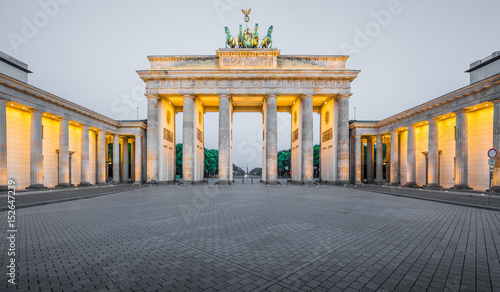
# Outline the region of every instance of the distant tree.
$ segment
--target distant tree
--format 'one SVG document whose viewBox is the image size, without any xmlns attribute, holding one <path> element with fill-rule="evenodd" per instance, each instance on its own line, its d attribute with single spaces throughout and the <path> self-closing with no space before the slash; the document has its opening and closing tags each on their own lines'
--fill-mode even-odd
<svg viewBox="0 0 500 292">
<path fill-rule="evenodd" d="M 233 176 L 242 176 L 246 174 L 244 170 L 236 165 L 234 163 L 233 166 Z"/>
<path fill-rule="evenodd" d="M 287 150 L 283 150 L 278 152 L 278 173 L 280 176 L 284 176 L 288 174 L 289 171 L 291 171 L 291 150 L 289 149 Z"/>
<path fill-rule="evenodd" d="M 319 177 L 319 170 L 320 152 L 320 146 L 318 145 L 314 145 L 313 148 L 313 166 L 315 170 L 315 174 L 314 175 L 315 177 Z"/>
<path fill-rule="evenodd" d="M 252 169 L 249 173 L 251 175 L 259 176 L 262 175 L 262 168 L 256 168 Z"/>
<path fill-rule="evenodd" d="M 204 171 L 209 175 L 207 176 L 212 176 L 218 173 L 218 150 L 214 149 L 206 149 L 205 147 L 204 151 L 205 161 Z"/>
<path fill-rule="evenodd" d="M 182 153 L 183 147 L 181 143 L 178 143 L 176 146 L 176 174 L 180 177 L 182 177 Z"/>
</svg>

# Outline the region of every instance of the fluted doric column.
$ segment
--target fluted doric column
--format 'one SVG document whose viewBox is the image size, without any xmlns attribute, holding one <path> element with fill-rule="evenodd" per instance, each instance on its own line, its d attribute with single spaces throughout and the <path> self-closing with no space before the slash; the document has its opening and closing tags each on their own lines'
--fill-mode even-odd
<svg viewBox="0 0 500 292">
<path fill-rule="evenodd" d="M 43 181 L 43 148 L 42 125 L 42 113 L 37 110 L 33 110 L 31 114 L 31 127 L 30 162 L 30 189 L 44 188 Z"/>
<path fill-rule="evenodd" d="M 196 142 L 195 137 L 195 126 L 194 99 L 194 95 L 187 94 L 183 96 L 183 156 L 183 182 L 192 183 L 195 179 L 195 167 L 194 163 L 195 159 Z"/>
<path fill-rule="evenodd" d="M 383 182 L 383 137 L 380 133 L 376 138 L 376 178 L 375 180 L 376 184 L 382 184 Z"/>
<path fill-rule="evenodd" d="M 456 113 L 455 142 L 455 155 L 456 159 L 455 168 L 455 189 L 471 189 L 468 185 L 468 148 L 467 115 L 466 111 L 461 111 Z"/>
<path fill-rule="evenodd" d="M 105 138 L 105 131 L 103 130 L 99 130 L 98 135 L 98 141 L 97 162 L 97 169 L 98 177 L 97 184 L 101 185 L 105 185 L 106 183 L 106 166 L 107 164 L 105 152 L 106 143 Z"/>
<path fill-rule="evenodd" d="M 122 154 L 122 182 L 124 183 L 128 183 L 129 179 L 129 149 L 128 147 L 129 141 L 128 137 L 124 137 L 123 139 Z"/>
<path fill-rule="evenodd" d="M 407 135 L 407 181 L 406 186 L 412 187 L 416 186 L 416 169 L 415 136 L 415 124 L 414 126 L 413 124 L 408 126 Z"/>
<path fill-rule="evenodd" d="M 370 136 L 367 140 L 367 176 L 366 174 L 367 179 L 367 183 L 373 183 L 373 165 L 374 167 L 373 158 L 373 138 L 371 137 Z"/>
<path fill-rule="evenodd" d="M 154 95 L 148 95 L 148 105 L 147 128 L 147 183 L 151 183 L 155 184 L 159 182 L 158 172 L 159 164 L 159 150 L 160 141 L 158 113 L 158 96 Z"/>
<path fill-rule="evenodd" d="M 302 112 L 302 134 L 301 132 L 302 140 L 301 148 L 302 152 L 302 181 L 306 183 L 312 183 L 314 178 L 314 169 L 313 140 L 313 95 L 303 95 L 302 102 L 303 107 Z"/>
<path fill-rule="evenodd" d="M 500 153 L 500 100 L 494 101 L 493 129 L 493 147 Z M 495 166 L 493 174 L 492 189 L 496 192 L 500 192 L 500 155 L 497 157 Z"/>
<path fill-rule="evenodd" d="M 361 184 L 362 182 L 362 147 L 363 147 L 362 143 L 361 136 L 355 136 L 354 139 L 355 154 L 354 152 L 355 160 L 355 178 L 354 180 L 355 184 Z"/>
<path fill-rule="evenodd" d="M 277 183 L 277 95 L 270 94 L 266 96 L 265 118 L 266 117 L 265 125 L 266 145 L 265 149 L 266 169 L 266 177 L 262 179 L 267 183 Z"/>
<path fill-rule="evenodd" d="M 390 165 L 391 171 L 390 182 L 392 185 L 396 185 L 400 183 L 399 178 L 399 162 L 398 143 L 399 145 L 398 136 L 398 131 L 395 130 L 391 132 L 391 152 L 390 161 L 391 167 Z"/>
<path fill-rule="evenodd" d="M 8 181 L 7 176 L 7 132 L 6 109 L 6 101 L 0 100 L 0 191 L 4 191 L 8 189 L 7 185 Z"/>
<path fill-rule="evenodd" d="M 388 142 L 386 137 L 386 167 L 385 173 L 386 177 L 386 181 L 390 182 L 391 180 L 391 143 L 389 140 Z"/>
<path fill-rule="evenodd" d="M 226 95 L 219 95 L 219 162 L 219 183 L 229 183 L 230 179 L 230 114 L 230 96 Z"/>
<path fill-rule="evenodd" d="M 339 115 L 337 128 L 338 132 L 337 141 L 338 148 L 337 161 L 337 175 L 338 177 L 337 182 L 340 184 L 349 184 L 349 96 L 345 95 L 341 95 L 338 100 L 338 115 Z"/>
<path fill-rule="evenodd" d="M 82 125 L 81 134 L 81 179 L 80 186 L 86 186 L 91 185 L 90 180 L 90 166 L 89 143 L 89 126 L 85 125 Z"/>
<path fill-rule="evenodd" d="M 428 151 L 428 183 L 427 187 L 439 188 L 439 158 L 438 129 L 437 120 L 432 118 L 429 122 L 429 126 Z"/>
<path fill-rule="evenodd" d="M 58 187 L 66 187 L 70 186 L 70 176 L 69 161 L 70 157 L 69 156 L 69 121 L 64 118 L 60 120 L 59 137 L 59 182 Z"/>
<path fill-rule="evenodd" d="M 135 159 L 134 164 L 135 162 L 134 174 L 135 178 L 134 180 L 136 184 L 141 184 L 142 182 L 142 155 L 141 156 L 142 151 L 141 149 L 142 137 L 140 136 L 135 136 L 135 154 L 134 152 Z"/>
<path fill-rule="evenodd" d="M 113 138 L 113 178 L 112 180 L 114 184 L 116 184 L 120 183 L 120 150 L 119 135 L 114 133 Z"/>
</svg>

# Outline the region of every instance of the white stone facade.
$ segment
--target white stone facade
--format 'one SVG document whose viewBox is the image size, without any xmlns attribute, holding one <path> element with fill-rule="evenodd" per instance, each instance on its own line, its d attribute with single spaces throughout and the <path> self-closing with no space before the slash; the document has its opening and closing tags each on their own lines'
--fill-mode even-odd
<svg viewBox="0 0 500 292">
<path fill-rule="evenodd" d="M 103 184 L 111 182 L 112 173 L 108 173 L 108 165 L 113 164 L 113 159 L 107 155 L 108 145 L 114 135 L 126 139 L 133 144 L 146 135 L 146 121 L 116 121 L 32 86 L 26 83 L 27 78 L 18 79 L 16 74 L 9 76 L 0 72 L 0 188 L 5 190 L 8 180 L 15 181 L 17 190 L 26 188 L 65 187 L 70 186 Z M 127 171 L 128 167 L 122 166 L 122 177 L 114 182 L 134 182 L 141 183 L 146 178 L 141 172 L 141 167 L 135 167 L 133 176 Z M 142 161 L 143 154 L 134 151 L 135 161 Z"/>
<path fill-rule="evenodd" d="M 353 121 L 350 126 L 351 141 L 355 141 L 353 150 L 357 159 L 351 159 L 351 169 L 355 169 L 350 178 L 352 183 L 373 182 L 380 183 L 386 182 L 394 185 L 423 186 L 434 188 L 447 188 L 485 190 L 489 188 L 489 170 L 487 152 L 490 148 L 500 149 L 500 71 L 479 81 L 474 79 L 474 83 L 388 118 L 380 121 L 371 122 Z M 364 157 L 362 153 L 365 140 L 368 151 L 373 151 L 373 146 L 377 147 L 376 169 L 375 173 L 368 171 L 369 166 L 365 167 L 362 163 Z M 500 190 L 500 163 L 498 159 L 494 170 L 493 189 Z M 373 164 L 373 156 L 367 155 L 367 164 Z M 386 153 L 384 156 L 379 146 L 386 146 Z M 377 141 L 374 145 L 368 141 Z"/>
</svg>

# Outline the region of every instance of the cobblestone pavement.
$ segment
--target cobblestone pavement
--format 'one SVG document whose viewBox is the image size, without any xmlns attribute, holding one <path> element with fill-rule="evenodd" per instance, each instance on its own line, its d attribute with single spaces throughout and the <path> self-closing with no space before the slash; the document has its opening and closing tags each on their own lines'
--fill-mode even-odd
<svg viewBox="0 0 500 292">
<path fill-rule="evenodd" d="M 13 291 L 212 291 L 220 290 L 239 291 L 341 291 L 444 291 L 500 291 L 500 212 L 362 191 L 352 188 L 325 186 L 315 187 L 246 185 L 224 187 L 200 186 L 156 186 L 91 198 L 19 209 L 16 213 L 17 286 L 7 285 L 7 211 L 0 212 L 2 245 L 1 264 L 4 270 L 0 290 Z"/>
</svg>

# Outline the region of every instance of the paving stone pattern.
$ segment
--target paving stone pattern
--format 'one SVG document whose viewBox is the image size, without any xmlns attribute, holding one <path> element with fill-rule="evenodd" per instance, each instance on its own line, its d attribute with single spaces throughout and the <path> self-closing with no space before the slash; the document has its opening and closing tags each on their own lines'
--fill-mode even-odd
<svg viewBox="0 0 500 292">
<path fill-rule="evenodd" d="M 91 198 L 26 208 L 17 210 L 18 283 L 15 287 L 7 284 L 6 267 L 0 288 L 6 291 L 274 291 L 493 291 L 500 291 L 500 212 L 381 194 L 340 187 L 270 186 L 256 185 L 217 187 L 204 185 L 192 186 L 156 186 Z M 6 239 L 7 211 L 0 214 L 1 237 Z M 7 242 L 2 240 L 4 252 L 0 256 L 3 268 L 8 265 Z"/>
</svg>

